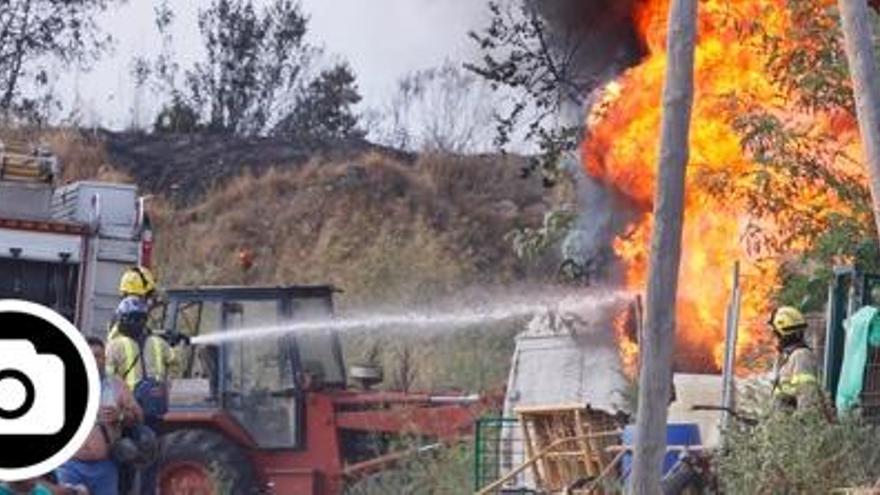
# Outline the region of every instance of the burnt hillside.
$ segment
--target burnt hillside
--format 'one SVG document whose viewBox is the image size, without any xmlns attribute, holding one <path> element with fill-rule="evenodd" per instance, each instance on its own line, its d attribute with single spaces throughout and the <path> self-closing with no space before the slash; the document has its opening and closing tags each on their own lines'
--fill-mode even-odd
<svg viewBox="0 0 880 495">
<path fill-rule="evenodd" d="M 272 167 L 298 167 L 313 159 L 340 161 L 353 158 L 372 151 L 379 152 L 403 162 L 410 162 L 416 158 L 407 153 L 375 145 L 364 140 L 343 140 L 332 142 L 299 141 L 275 137 L 235 137 L 213 133 L 187 134 L 162 134 L 122 133 L 102 131 L 100 137 L 109 160 L 117 168 L 134 178 L 145 191 L 160 194 L 179 204 L 193 204 L 203 197 L 206 192 L 245 172 L 259 175 Z"/>
</svg>

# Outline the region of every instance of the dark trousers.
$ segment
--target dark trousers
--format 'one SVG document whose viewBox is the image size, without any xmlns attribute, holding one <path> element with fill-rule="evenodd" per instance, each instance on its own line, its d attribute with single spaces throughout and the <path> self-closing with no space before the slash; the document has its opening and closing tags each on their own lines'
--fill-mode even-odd
<svg viewBox="0 0 880 495">
<path fill-rule="evenodd" d="M 143 495 L 155 495 L 157 492 L 157 478 L 159 465 L 158 460 L 146 466 L 135 467 L 130 465 L 120 467 L 120 494 Z M 142 426 L 148 428 L 154 432 L 158 432 L 159 420 L 151 421 L 148 417 Z"/>
<path fill-rule="evenodd" d="M 139 470 L 140 478 L 140 495 L 155 495 L 157 491 L 157 477 L 159 464 L 157 459 L 153 463 Z M 145 418 L 145 425 L 153 431 L 158 438 L 159 427 L 161 423 L 161 418 Z"/>
</svg>

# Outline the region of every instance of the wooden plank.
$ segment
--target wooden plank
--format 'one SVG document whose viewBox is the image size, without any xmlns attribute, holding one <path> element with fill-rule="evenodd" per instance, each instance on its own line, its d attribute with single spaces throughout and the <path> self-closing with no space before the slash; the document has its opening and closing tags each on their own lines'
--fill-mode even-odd
<svg viewBox="0 0 880 495">
<path fill-rule="evenodd" d="M 563 411 L 580 410 L 585 410 L 586 408 L 585 404 L 577 403 L 561 403 L 562 404 L 520 406 L 513 409 L 516 414 L 527 414 L 554 413 Z"/>
<path fill-rule="evenodd" d="M 598 470 L 594 466 L 589 442 L 584 438 L 580 442 L 583 453 L 583 460 L 585 469 L 587 474 L 592 477 L 598 474 Z M 575 434 L 582 437 L 587 433 L 584 428 L 584 417 L 585 413 L 580 410 L 574 410 L 575 422 Z"/>
<path fill-rule="evenodd" d="M 523 435 L 526 453 L 529 459 L 533 459 L 538 460 L 537 456 L 536 456 L 530 433 L 530 421 L 522 415 L 518 415 L 521 426 L 523 431 Z M 542 479 L 538 467 L 534 462 L 528 463 L 532 468 L 533 475 L 536 486 L 540 486 Z"/>
</svg>

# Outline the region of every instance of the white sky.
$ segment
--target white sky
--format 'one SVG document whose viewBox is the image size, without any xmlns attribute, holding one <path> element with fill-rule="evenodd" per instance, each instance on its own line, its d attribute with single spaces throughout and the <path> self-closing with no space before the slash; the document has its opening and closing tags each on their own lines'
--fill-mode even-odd
<svg viewBox="0 0 880 495">
<path fill-rule="evenodd" d="M 466 35 L 469 30 L 483 27 L 486 22 L 486 0 L 301 0 L 303 8 L 311 17 L 308 36 L 311 43 L 324 45 L 327 55 L 337 55 L 350 63 L 356 72 L 366 108 L 376 108 L 382 105 L 393 89 L 397 78 L 410 71 L 440 65 L 445 59 L 460 60 L 473 57 L 476 48 Z M 156 0 L 129 0 L 126 4 L 105 14 L 102 24 L 116 40 L 115 50 L 88 73 L 69 73 L 58 79 L 57 91 L 70 108 L 78 97 L 80 112 L 86 125 L 100 125 L 116 129 L 130 126 L 137 98 L 130 73 L 131 59 L 137 56 L 156 56 L 161 41 L 155 27 L 153 10 Z M 171 3 L 175 13 L 175 50 L 184 67 L 200 56 L 197 10 L 210 2 L 206 0 L 177 0 Z M 149 122 L 157 103 L 151 94 L 140 95 L 140 121 Z"/>
</svg>

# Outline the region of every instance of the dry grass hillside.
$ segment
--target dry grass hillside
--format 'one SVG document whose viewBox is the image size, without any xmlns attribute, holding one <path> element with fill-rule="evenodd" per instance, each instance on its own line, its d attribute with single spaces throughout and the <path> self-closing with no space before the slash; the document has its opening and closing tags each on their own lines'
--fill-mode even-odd
<svg viewBox="0 0 880 495">
<path fill-rule="evenodd" d="M 219 283 L 331 283 L 345 289 L 347 303 L 399 302 L 412 303 L 472 284 L 505 284 L 524 278 L 527 268 L 513 256 L 506 234 L 518 226 L 539 224 L 545 209 L 539 185 L 516 178 L 517 167 L 497 157 L 471 158 L 434 155 L 420 157 L 412 165 L 370 152 L 358 158 L 339 162 L 313 161 L 299 168 L 272 168 L 261 176 L 246 174 L 228 182 L 196 206 L 180 209 L 160 208 L 157 217 L 159 262 L 163 278 L 176 285 Z M 236 259 L 241 249 L 253 250 L 256 264 L 244 272 Z"/>
</svg>

